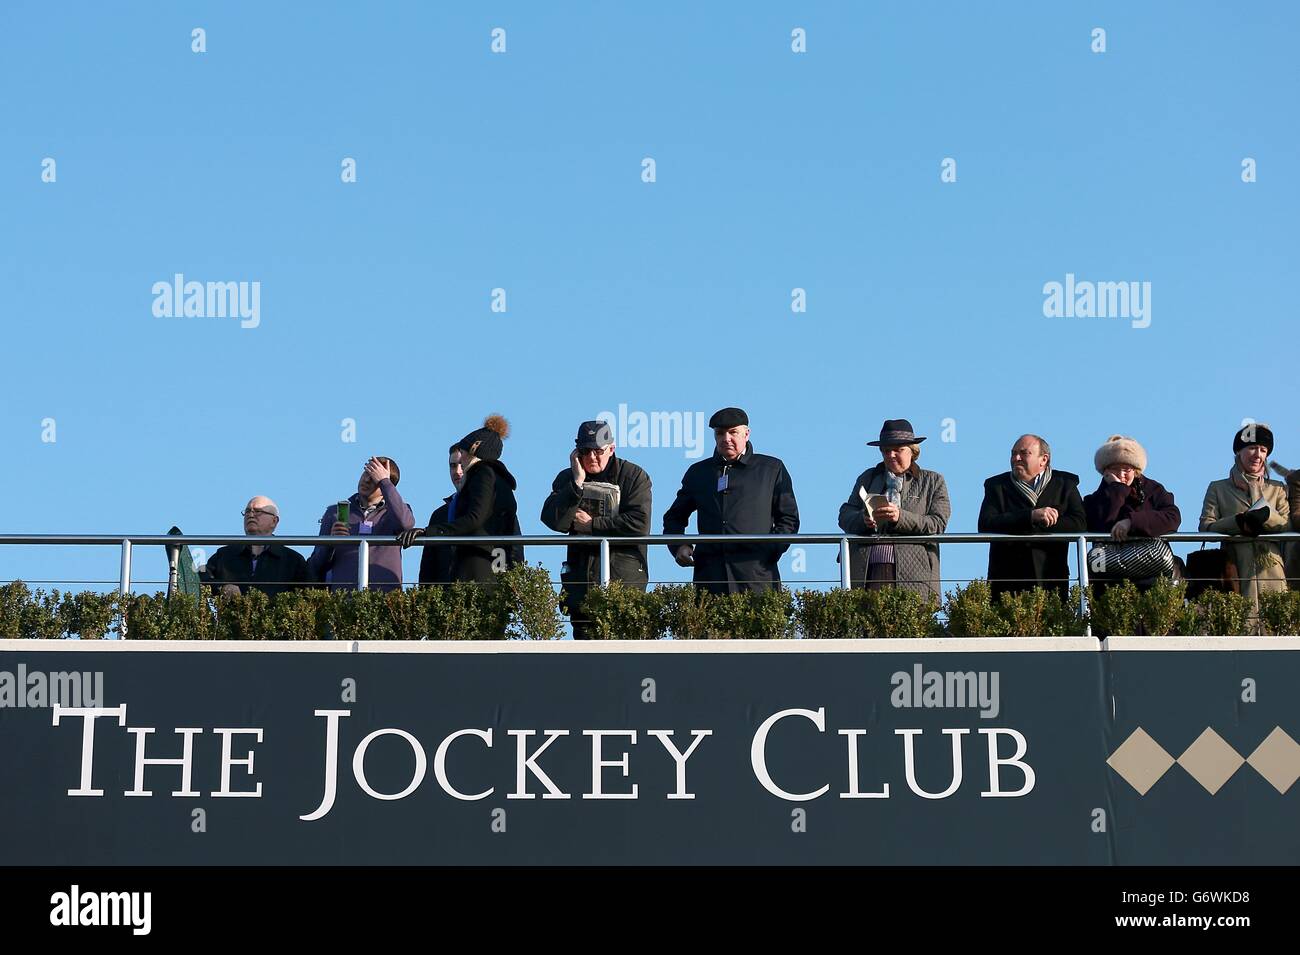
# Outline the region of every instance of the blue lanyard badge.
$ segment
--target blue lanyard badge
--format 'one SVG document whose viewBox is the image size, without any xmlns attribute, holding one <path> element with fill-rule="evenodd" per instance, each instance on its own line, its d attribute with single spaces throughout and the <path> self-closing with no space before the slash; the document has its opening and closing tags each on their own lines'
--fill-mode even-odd
<svg viewBox="0 0 1300 955">
<path fill-rule="evenodd" d="M 358 533 L 361 535 L 368 535 L 372 533 L 374 525 L 372 521 L 365 520 L 361 522 Z"/>
<path fill-rule="evenodd" d="M 725 492 L 728 490 L 729 482 L 729 477 L 728 472 L 725 468 L 719 475 L 717 483 L 717 492 Z"/>
</svg>

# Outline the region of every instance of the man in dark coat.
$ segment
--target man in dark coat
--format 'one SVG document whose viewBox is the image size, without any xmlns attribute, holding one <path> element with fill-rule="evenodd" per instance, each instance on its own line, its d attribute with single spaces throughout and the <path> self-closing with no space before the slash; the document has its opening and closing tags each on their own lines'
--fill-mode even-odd
<svg viewBox="0 0 1300 955">
<path fill-rule="evenodd" d="M 1050 447 L 1040 436 L 1028 434 L 1021 436 L 1011 451 L 1011 471 L 987 479 L 978 522 L 979 532 L 1014 534 L 1084 532 L 1087 525 L 1085 510 L 1078 490 L 1079 478 L 1073 473 L 1052 470 L 1050 462 Z M 1057 590 L 1063 596 L 1068 595 L 1069 581 L 1068 556 L 1070 544 L 1065 541 L 1043 541 L 1028 543 L 990 543 L 988 576 L 994 600 L 1002 593 L 1014 593 L 1031 589 L 1036 586 Z"/>
<path fill-rule="evenodd" d="M 447 585 L 455 581 L 455 547 L 451 545 L 436 545 L 431 544 L 422 548 L 418 580 L 421 585 Z M 463 482 L 465 454 L 455 444 L 448 448 L 449 476 L 455 490 L 430 516 L 428 526 L 451 522 L 451 510 L 454 506 Z M 509 548 L 507 552 L 507 566 L 514 566 L 524 562 L 524 549 L 520 544 Z M 516 535 L 522 534 L 516 517 L 512 533 Z"/>
<path fill-rule="evenodd" d="M 569 466 L 559 473 L 541 511 L 541 521 L 552 530 L 572 535 L 643 536 L 650 534 L 652 487 L 648 474 L 641 467 L 615 456 L 615 445 L 608 423 L 588 420 L 579 427 Z M 574 639 L 588 639 L 588 627 L 580 611 L 589 587 L 599 583 L 599 545 L 570 545 L 561 578 L 564 586 L 566 609 L 572 622 Z M 648 584 L 646 545 L 610 546 L 610 578 L 644 591 Z"/>
<path fill-rule="evenodd" d="M 684 534 L 692 513 L 697 511 L 697 527 L 700 534 L 794 534 L 799 528 L 798 509 L 788 471 L 780 459 L 755 453 L 749 441 L 748 415 L 739 408 L 726 408 L 714 414 L 709 423 L 715 434 L 716 453 L 687 469 L 675 500 L 664 516 L 664 534 Z M 762 543 L 669 545 L 679 566 L 693 566 L 694 584 L 716 593 L 765 590 L 779 587 L 780 577 L 777 562 L 789 544 Z"/>
<path fill-rule="evenodd" d="M 273 596 L 283 591 L 311 585 L 315 580 L 304 557 L 295 551 L 276 543 L 263 545 L 245 544 L 231 544 L 220 547 L 207 561 L 199 576 L 203 582 L 213 584 L 213 590 L 228 594 L 246 593 L 251 589 Z M 258 495 L 249 501 L 242 513 L 245 536 L 272 535 L 279 522 L 278 508 L 272 500 Z"/>
<path fill-rule="evenodd" d="M 500 459 L 504 439 L 508 434 L 508 423 L 499 415 L 489 415 L 483 427 L 470 433 L 454 446 L 465 454 L 465 470 L 461 488 L 448 503 L 449 512 L 445 521 L 431 523 L 425 528 L 413 528 L 402 533 L 398 539 L 403 549 L 422 536 L 470 536 L 505 537 L 517 534 L 516 480 Z M 508 567 L 508 548 L 498 544 L 470 545 L 456 545 L 452 575 L 453 580 L 492 584 L 497 574 Z"/>
</svg>

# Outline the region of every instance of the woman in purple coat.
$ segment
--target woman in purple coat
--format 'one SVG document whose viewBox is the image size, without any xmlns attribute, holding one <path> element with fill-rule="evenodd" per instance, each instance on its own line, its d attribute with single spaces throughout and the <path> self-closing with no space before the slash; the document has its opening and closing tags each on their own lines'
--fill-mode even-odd
<svg viewBox="0 0 1300 955">
<path fill-rule="evenodd" d="M 1145 476 L 1147 453 L 1135 439 L 1113 434 L 1095 453 L 1094 464 L 1102 478 L 1098 488 L 1083 499 L 1089 531 L 1110 533 L 1112 542 L 1093 549 L 1089 562 L 1090 570 L 1104 582 L 1127 577 L 1141 583 L 1173 574 L 1174 558 L 1167 544 L 1150 540 L 1178 531 L 1181 515 L 1172 494 L 1158 482 Z"/>
</svg>

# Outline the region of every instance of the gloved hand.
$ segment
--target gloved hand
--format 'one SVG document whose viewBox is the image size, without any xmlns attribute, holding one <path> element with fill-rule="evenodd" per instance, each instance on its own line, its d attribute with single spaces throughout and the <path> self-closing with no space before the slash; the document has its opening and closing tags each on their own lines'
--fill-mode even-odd
<svg viewBox="0 0 1300 955">
<path fill-rule="evenodd" d="M 1262 507 L 1244 512 L 1236 515 L 1236 522 L 1242 534 L 1249 536 L 1258 536 L 1262 531 L 1271 513 L 1269 507 Z"/>
<path fill-rule="evenodd" d="M 409 548 L 417 539 L 425 535 L 427 529 L 423 528 L 417 527 L 401 532 L 396 539 L 403 549 Z"/>
</svg>

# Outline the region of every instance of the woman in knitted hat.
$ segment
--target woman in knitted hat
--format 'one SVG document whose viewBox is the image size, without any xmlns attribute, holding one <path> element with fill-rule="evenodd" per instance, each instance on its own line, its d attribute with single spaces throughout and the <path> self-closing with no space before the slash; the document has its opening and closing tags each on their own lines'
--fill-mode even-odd
<svg viewBox="0 0 1300 955">
<path fill-rule="evenodd" d="M 1181 522 L 1181 515 L 1173 496 L 1162 484 L 1145 476 L 1148 456 L 1141 444 L 1131 437 L 1112 435 L 1094 454 L 1094 466 L 1102 478 L 1098 488 L 1083 499 L 1090 532 L 1109 533 L 1115 543 L 1096 548 L 1090 556 L 1089 567 L 1100 585 L 1127 577 L 1145 587 L 1158 578 L 1172 576 L 1174 565 L 1172 552 L 1166 543 L 1152 540 L 1177 531 Z"/>
<path fill-rule="evenodd" d="M 1270 428 L 1261 422 L 1247 425 L 1233 436 L 1234 461 L 1227 478 L 1213 482 L 1208 486 L 1199 523 L 1199 530 L 1257 538 L 1263 533 L 1289 530 L 1290 512 L 1285 484 L 1268 479 L 1268 458 L 1274 447 L 1274 438 Z M 1287 586 L 1281 548 L 1279 543 L 1257 540 L 1225 544 L 1224 548 L 1235 563 L 1241 590 L 1257 607 L 1259 592 L 1267 590 L 1285 590 Z"/>
<path fill-rule="evenodd" d="M 454 497 L 454 512 L 449 509 L 446 521 L 407 531 L 398 537 L 402 547 L 409 547 L 420 536 L 510 536 L 518 533 L 517 504 L 514 493 L 517 481 L 500 459 L 509 428 L 505 418 L 494 413 L 486 418 L 483 427 L 469 433 L 453 447 L 462 452 L 464 472 L 459 491 Z M 460 545 L 455 546 L 452 580 L 491 583 L 497 573 L 506 570 L 510 548 L 501 544 L 480 546 Z"/>
</svg>

